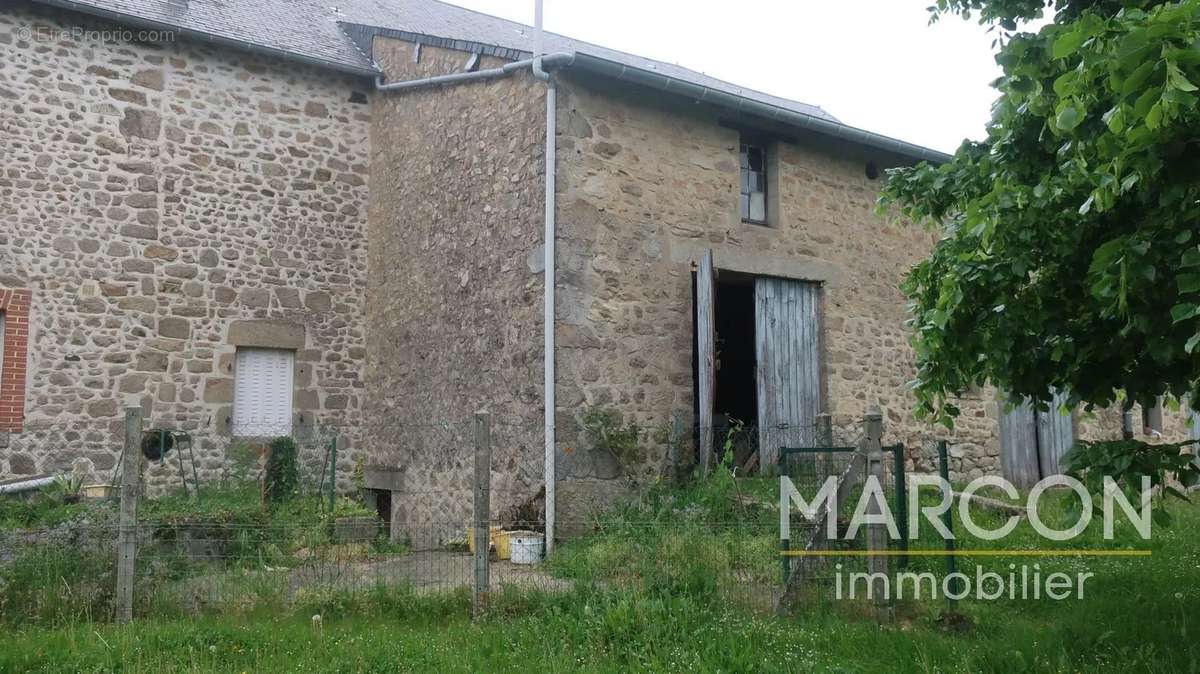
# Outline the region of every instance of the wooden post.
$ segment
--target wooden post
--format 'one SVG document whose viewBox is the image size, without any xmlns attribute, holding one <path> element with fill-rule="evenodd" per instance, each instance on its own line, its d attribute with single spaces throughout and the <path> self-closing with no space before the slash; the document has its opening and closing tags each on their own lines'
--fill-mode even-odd
<svg viewBox="0 0 1200 674">
<path fill-rule="evenodd" d="M 128 407 L 126 411 L 124 448 L 122 453 L 119 524 L 117 546 L 116 620 L 120 623 L 129 623 L 132 619 L 133 589 L 135 573 L 137 529 L 137 504 L 140 487 L 142 420 L 142 411 L 140 407 Z"/>
<path fill-rule="evenodd" d="M 830 448 L 834 446 L 833 438 L 832 419 L 831 415 L 827 413 L 819 413 L 816 418 L 815 447 Z M 831 453 L 813 455 L 814 467 L 819 478 L 823 479 L 830 474 L 832 469 L 836 469 L 835 454 Z"/>
<path fill-rule="evenodd" d="M 886 525 L 874 523 L 867 528 L 868 570 L 870 577 L 872 601 L 877 621 L 890 622 L 893 617 L 892 605 L 890 596 L 885 596 L 890 588 L 888 559 L 886 554 L 871 554 L 880 551 L 886 552 L 888 548 L 888 531 Z M 862 449 L 866 457 L 867 467 L 866 475 L 882 489 L 885 477 L 885 468 L 881 442 L 882 436 L 882 416 L 878 406 L 872 405 L 864 419 L 864 436 Z M 875 497 L 868 505 L 867 515 L 881 515 L 885 504 Z"/>
<path fill-rule="evenodd" d="M 491 448 L 490 444 L 490 415 L 484 411 L 474 415 L 474 511 L 472 536 L 474 536 L 474 578 L 472 598 L 472 606 L 473 616 L 479 617 L 486 608 L 490 582 L 489 573 L 490 503 Z"/>
<path fill-rule="evenodd" d="M 832 416 L 827 413 L 819 413 L 816 418 L 816 436 L 817 442 L 816 446 L 827 448 L 833 446 Z"/>
<path fill-rule="evenodd" d="M 336 482 L 337 458 L 337 438 L 336 433 L 330 441 L 330 446 L 329 450 L 330 456 L 329 464 L 330 478 L 330 482 L 328 496 L 329 511 L 332 515 L 336 506 L 336 498 L 337 486 Z"/>
<path fill-rule="evenodd" d="M 716 344 L 715 339 L 715 273 L 712 249 L 706 251 L 700 262 L 696 276 L 696 325 L 698 361 L 699 442 L 700 475 L 707 477 L 714 455 L 714 426 Z M 768 457 L 760 454 L 760 460 Z M 768 465 L 764 459 L 763 465 Z"/>
</svg>

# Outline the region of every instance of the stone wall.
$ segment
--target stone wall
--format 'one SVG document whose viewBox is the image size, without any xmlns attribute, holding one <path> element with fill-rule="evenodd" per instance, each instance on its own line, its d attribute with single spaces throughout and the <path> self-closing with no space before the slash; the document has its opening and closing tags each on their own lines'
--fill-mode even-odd
<svg viewBox="0 0 1200 674">
<path fill-rule="evenodd" d="M 833 415 L 838 442 L 854 442 L 867 406 L 878 402 L 885 412 L 885 441 L 906 443 L 911 469 L 933 468 L 938 438 L 949 438 L 952 474 L 959 480 L 1000 472 L 997 404 L 991 388 L 967 394 L 957 401 L 963 413 L 953 433 L 916 420 L 906 385 L 914 374 L 905 300 L 898 289 L 903 273 L 932 247 L 934 234 L 874 213 L 884 169 L 903 158 L 780 131 L 773 147 L 773 212 L 770 228 L 741 223 L 738 213 L 738 132 L 713 109 L 664 101 L 642 93 L 561 73 L 558 118 L 557 410 L 559 523 L 566 531 L 632 488 L 669 474 L 691 452 L 690 433 L 673 434 L 672 418 L 693 424 L 693 264 L 711 247 L 720 270 L 792 278 L 822 284 L 824 409 Z M 368 384 L 372 443 L 368 481 L 392 490 L 395 527 L 431 541 L 460 530 L 470 511 L 470 414 L 488 408 L 503 438 L 492 444 L 506 457 L 493 472 L 494 511 L 514 506 L 540 489 L 541 311 L 540 234 L 542 87 L 523 72 L 509 78 L 383 95 L 373 103 L 369 300 Z M 376 37 L 375 54 L 391 82 L 461 71 L 467 53 L 404 42 Z M 596 449 L 581 424 L 588 411 L 604 409 L 642 427 L 643 456 L 625 464 Z M 486 57 L 480 68 L 500 64 Z"/>
<path fill-rule="evenodd" d="M 936 440 L 947 438 L 954 480 L 1001 473 L 998 405 L 992 388 L 970 392 L 955 402 L 963 412 L 952 432 L 913 417 L 914 401 L 906 385 L 915 375 L 905 300 L 898 287 L 904 273 L 931 249 L 935 235 L 897 218 L 882 218 L 874 211 L 886 168 L 904 161 L 885 153 L 803 136 L 789 130 L 753 129 L 772 138 L 771 226 L 744 224 L 739 215 L 739 132 L 723 113 L 695 104 L 670 103 L 652 94 L 563 74 L 559 98 L 559 174 L 558 429 L 577 427 L 581 411 L 598 407 L 613 409 L 629 420 L 654 429 L 679 412 L 693 423 L 693 269 L 706 249 L 712 249 L 718 270 L 822 283 L 824 410 L 833 416 L 838 443 L 852 443 L 861 435 L 861 419 L 870 404 L 879 403 L 884 411 L 885 443 L 904 442 L 912 470 L 932 470 L 936 465 Z M 626 491 L 628 482 L 643 483 L 663 473 L 671 444 L 648 441 L 650 459 L 637 465 L 602 467 L 565 441 L 560 443 L 559 518 L 586 519 L 586 513 Z M 1119 421 L 1077 411 L 1081 438 L 1120 438 Z M 1186 438 L 1185 413 L 1164 413 L 1166 439 Z"/>
<path fill-rule="evenodd" d="M 769 227 L 741 223 L 738 211 L 739 131 L 721 123 L 720 113 L 702 106 L 673 104 L 642 93 L 564 76 L 559 110 L 560 298 L 558 317 L 560 383 L 558 427 L 569 425 L 582 409 L 598 406 L 619 410 L 626 419 L 649 425 L 662 424 L 674 410 L 693 417 L 693 264 L 711 247 L 719 270 L 820 282 L 823 288 L 825 410 L 832 414 L 839 436 L 855 436 L 868 405 L 877 401 L 885 411 L 886 440 L 914 447 L 930 442 L 937 432 L 912 418 L 904 385 L 913 375 L 911 351 L 907 343 L 905 302 L 897 287 L 904 271 L 931 247 L 932 235 L 913 226 L 876 217 L 874 207 L 881 180 L 867 177 L 868 161 L 882 169 L 899 161 L 895 157 L 783 134 L 773 148 L 775 207 Z M 982 470 L 996 470 L 995 425 L 983 400 L 964 403 L 966 419 L 956 434 L 977 458 L 969 464 Z M 616 491 L 588 465 L 574 466 L 568 457 L 558 506 L 562 512 L 601 505 Z M 624 471 L 643 481 L 662 468 L 651 461 Z"/>
<path fill-rule="evenodd" d="M 230 332 L 240 322 L 243 339 L 270 341 L 272 326 L 282 325 L 296 354 L 294 423 L 336 426 L 346 446 L 357 436 L 365 337 L 363 320 L 369 107 L 349 102 L 353 93 L 369 91 L 369 82 L 292 63 L 185 40 L 153 44 L 36 37 L 78 25 L 104 28 L 92 18 L 17 4 L 0 9 L 0 202 L 0 288 L 27 288 L 32 292 L 28 384 L 22 432 L 11 435 L 0 452 L 0 476 L 49 469 L 79 458 L 71 444 L 39 438 L 38 428 L 120 428 L 123 405 L 140 405 L 151 424 L 186 429 L 196 434 L 201 480 L 217 475 L 228 440 L 235 349 Z M 120 448 L 94 447 L 85 457 L 97 478 L 105 478 Z M 343 451 L 343 472 L 349 476 L 355 454 Z"/>
<path fill-rule="evenodd" d="M 379 95 L 373 103 L 369 268 L 367 298 L 369 340 L 366 369 L 372 479 L 386 474 L 393 493 L 393 525 L 422 543 L 460 534 L 471 513 L 472 413 L 483 408 L 492 412 L 493 465 L 492 504 L 497 515 L 536 497 L 542 485 L 542 276 L 529 262 L 540 248 L 543 206 L 544 87 L 526 71 L 507 78 Z M 425 45 L 414 60 L 414 44 L 377 36 L 373 52 L 390 82 L 461 71 L 468 54 Z M 495 67 L 501 62 L 484 56 L 479 68 Z"/>
</svg>

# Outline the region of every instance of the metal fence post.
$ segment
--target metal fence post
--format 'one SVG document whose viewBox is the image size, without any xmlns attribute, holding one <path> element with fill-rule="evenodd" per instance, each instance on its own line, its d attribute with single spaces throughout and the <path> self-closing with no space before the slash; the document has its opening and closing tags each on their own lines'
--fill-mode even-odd
<svg viewBox="0 0 1200 674">
<path fill-rule="evenodd" d="M 893 479 L 895 483 L 895 498 L 896 506 L 894 512 L 900 537 L 898 544 L 903 553 L 899 561 L 899 566 L 903 568 L 907 567 L 908 561 L 908 519 L 905 453 L 905 447 L 903 443 L 899 443 L 891 448 L 894 453 L 894 462 Z"/>
<path fill-rule="evenodd" d="M 887 541 L 888 533 L 886 525 L 874 523 L 869 525 L 867 530 L 868 570 L 870 577 L 870 594 L 877 620 L 881 622 L 890 622 L 893 616 L 890 593 L 889 565 L 886 553 L 888 546 Z M 867 474 L 881 489 L 885 477 L 881 442 L 882 434 L 882 415 L 878 407 L 873 404 L 864 419 L 864 430 L 863 449 L 867 463 Z M 868 505 L 868 515 L 882 515 L 884 504 L 878 499 L 872 499 Z"/>
<path fill-rule="evenodd" d="M 948 576 L 956 573 L 956 543 L 953 537 L 953 519 L 951 509 L 946 510 L 942 515 L 944 526 L 951 533 L 951 537 L 945 538 L 944 543 L 946 554 L 946 567 Z M 944 484 L 949 484 L 949 473 L 947 444 L 946 440 L 939 440 L 937 446 L 939 465 L 939 474 Z M 958 582 L 954 582 L 954 587 L 949 594 L 957 595 L 962 592 Z M 955 609 L 957 601 L 953 599 L 948 599 L 951 611 Z"/>
<path fill-rule="evenodd" d="M 132 619 L 133 591 L 136 557 L 137 521 L 137 505 L 140 482 L 142 419 L 141 407 L 130 407 L 126 409 L 124 447 L 122 452 L 119 524 L 117 544 L 116 615 L 118 623 L 129 623 Z"/>
<path fill-rule="evenodd" d="M 472 598 L 472 606 L 473 616 L 479 617 L 486 608 L 489 589 L 490 490 L 491 462 L 490 431 L 490 415 L 484 411 L 474 415 L 474 511 L 472 536 L 474 536 L 474 580 Z"/>
</svg>

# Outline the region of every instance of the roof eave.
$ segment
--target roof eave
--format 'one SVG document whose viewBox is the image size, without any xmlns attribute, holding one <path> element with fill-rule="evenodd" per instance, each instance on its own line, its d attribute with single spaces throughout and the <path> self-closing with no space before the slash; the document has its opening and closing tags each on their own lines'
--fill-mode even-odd
<svg viewBox="0 0 1200 674">
<path fill-rule="evenodd" d="M 830 120 L 732 94 L 669 76 L 582 53 L 576 53 L 570 68 L 578 68 L 594 74 L 647 87 L 731 110 L 739 114 L 752 115 L 825 136 L 895 153 L 912 159 L 944 164 L 951 159 L 951 155 L 918 145 Z"/>
<path fill-rule="evenodd" d="M 39 4 L 69 10 L 110 20 L 128 26 L 176 33 L 198 40 L 236 48 L 259 54 L 277 57 L 290 61 L 364 77 L 375 77 L 380 72 L 370 64 L 361 66 L 308 56 L 284 49 L 267 46 L 259 43 L 188 28 L 139 16 L 114 11 L 71 0 L 34 0 Z"/>
</svg>

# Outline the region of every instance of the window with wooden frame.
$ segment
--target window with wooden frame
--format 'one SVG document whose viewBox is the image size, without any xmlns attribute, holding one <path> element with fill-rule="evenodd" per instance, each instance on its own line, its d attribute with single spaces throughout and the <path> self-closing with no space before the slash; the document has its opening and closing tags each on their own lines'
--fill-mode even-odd
<svg viewBox="0 0 1200 674">
<path fill-rule="evenodd" d="M 768 225 L 768 145 L 764 142 L 743 136 L 740 143 L 740 211 L 742 221 L 750 224 Z"/>
</svg>

